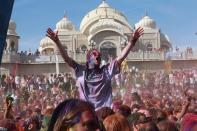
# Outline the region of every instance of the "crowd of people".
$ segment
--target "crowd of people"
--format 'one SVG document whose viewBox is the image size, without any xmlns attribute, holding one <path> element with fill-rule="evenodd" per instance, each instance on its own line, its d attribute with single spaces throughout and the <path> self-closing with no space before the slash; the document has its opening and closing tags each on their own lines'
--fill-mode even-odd
<svg viewBox="0 0 197 131">
<path fill-rule="evenodd" d="M 195 92 L 197 91 L 197 70 L 195 69 L 174 71 L 162 73 L 163 72 L 144 72 L 137 70 L 128 70 L 125 68 L 125 59 L 131 50 L 135 45 L 139 37 L 143 35 L 143 28 L 138 28 L 130 37 L 126 46 L 118 57 L 109 61 L 109 63 L 101 64 L 101 54 L 98 50 L 93 48 L 87 52 L 86 61 L 85 65 L 79 63 L 69 56 L 65 51 L 58 37 L 58 31 L 54 32 L 52 29 L 48 28 L 46 35 L 54 42 L 59 50 L 64 61 L 73 69 L 75 76 L 70 73 L 52 74 L 48 76 L 44 75 L 36 75 L 10 76 L 1 75 L 0 100 L 1 109 L 0 116 L 0 130 L 9 131 L 82 131 L 180 131 L 197 131 L 197 96 Z"/>
<path fill-rule="evenodd" d="M 40 113 L 39 120 L 40 125 L 41 120 L 45 119 L 45 117 L 41 117 L 45 113 L 49 115 L 58 104 L 66 99 L 74 97 L 76 88 L 75 87 L 75 82 L 74 80 L 69 73 L 65 73 L 67 74 L 63 74 L 55 75 L 57 74 L 52 74 L 48 77 L 47 77 L 43 75 L 31 75 L 15 76 L 15 77 L 11 75 L 7 76 L 6 75 L 2 75 L 1 79 L 0 98 L 1 110 L 0 117 L 2 120 L 6 107 L 6 102 L 5 102 L 8 95 L 9 95 L 13 98 L 12 105 L 12 111 L 9 113 L 15 116 L 13 116 L 15 118 L 24 124 L 25 121 L 28 123 L 27 121 L 31 121 L 32 117 L 36 111 Z"/>
<path fill-rule="evenodd" d="M 51 74 L 49 76 L 39 75 L 25 75 L 21 76 L 3 75 L 1 76 L 0 99 L 0 130 L 4 129 L 22 131 L 30 130 L 34 131 L 41 130 L 47 130 L 49 126 L 50 128 L 56 131 L 63 130 L 62 128 L 66 129 L 71 127 L 75 128 L 74 124 L 82 122 L 78 121 L 74 123 L 70 121 L 76 121 L 74 117 L 78 116 L 77 112 L 88 110 L 93 114 L 95 120 L 87 124 L 85 128 L 92 130 L 98 128 L 101 130 L 114 131 L 128 131 L 132 130 L 147 131 L 174 131 L 178 130 L 189 131 L 195 131 L 197 122 L 197 102 L 196 98 L 197 84 L 197 70 L 193 69 L 194 70 L 185 70 L 175 71 L 168 74 L 160 72 L 140 72 L 124 71 L 114 77 L 112 81 L 112 90 L 113 101 L 111 107 L 104 107 L 95 109 L 89 102 L 85 102 L 79 99 L 78 90 L 76 86 L 76 80 L 71 73 Z M 56 114 L 62 110 L 67 111 L 61 115 L 69 115 L 68 125 L 63 125 L 63 116 L 58 115 Z M 51 123 L 50 124 L 51 117 L 55 117 Z M 57 110 L 58 107 L 63 109 Z M 83 127 L 80 126 L 81 131 Z"/>
</svg>

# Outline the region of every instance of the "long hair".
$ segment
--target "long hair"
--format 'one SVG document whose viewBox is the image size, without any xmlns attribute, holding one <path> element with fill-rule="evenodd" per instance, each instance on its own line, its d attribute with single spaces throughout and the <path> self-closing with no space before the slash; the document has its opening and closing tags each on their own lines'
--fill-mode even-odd
<svg viewBox="0 0 197 131">
<path fill-rule="evenodd" d="M 75 99 L 68 99 L 58 105 L 54 111 L 48 128 L 48 131 L 65 131 L 67 130 L 74 125 L 80 121 L 81 113 L 87 110 L 92 112 L 96 116 L 93 105 L 87 102 L 81 100 Z"/>
</svg>

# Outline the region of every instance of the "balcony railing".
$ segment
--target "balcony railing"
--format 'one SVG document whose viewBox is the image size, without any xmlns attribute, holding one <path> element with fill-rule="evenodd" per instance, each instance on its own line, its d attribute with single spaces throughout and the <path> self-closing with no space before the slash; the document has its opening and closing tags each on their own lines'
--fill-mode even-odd
<svg viewBox="0 0 197 131">
<path fill-rule="evenodd" d="M 54 55 L 39 55 L 41 56 L 35 55 L 29 55 L 31 56 L 16 54 L 10 53 L 8 54 L 4 54 L 2 58 L 2 63 L 40 63 L 55 63 L 56 61 L 56 56 Z M 166 54 L 163 52 L 144 52 L 140 51 L 142 52 L 130 52 L 127 58 L 128 61 L 162 61 L 166 59 Z M 193 54 L 189 53 L 184 53 L 174 53 L 170 55 L 170 59 L 173 60 L 197 60 L 197 53 Z M 75 53 L 70 53 L 69 56 L 80 63 L 85 63 L 86 61 L 86 54 L 84 53 L 79 53 L 73 54 Z M 58 62 L 60 63 L 64 63 L 64 62 L 63 58 L 59 55 L 58 56 Z"/>
<path fill-rule="evenodd" d="M 12 54 L 4 54 L 2 58 L 2 63 L 55 63 L 56 61 L 56 56 L 54 55 L 31 55 L 27 56 L 29 55 Z M 74 55 L 70 54 L 68 55 L 73 58 L 80 63 L 84 63 L 86 60 L 86 54 L 84 54 L 80 53 L 82 54 L 78 54 Z M 57 55 L 58 57 L 58 62 L 60 63 L 64 63 L 64 61 L 62 57 L 60 56 L 62 55 Z"/>
<path fill-rule="evenodd" d="M 164 60 L 165 57 L 164 52 L 144 52 L 140 51 L 142 52 L 130 52 L 127 58 L 127 60 L 132 61 L 137 61 L 135 60 L 140 61 L 145 61 L 149 60 L 147 61 L 154 60 Z"/>
</svg>

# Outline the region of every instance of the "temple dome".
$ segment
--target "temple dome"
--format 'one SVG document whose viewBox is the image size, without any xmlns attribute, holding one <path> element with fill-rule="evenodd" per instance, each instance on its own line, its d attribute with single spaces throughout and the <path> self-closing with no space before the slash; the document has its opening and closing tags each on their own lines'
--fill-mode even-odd
<svg viewBox="0 0 197 131">
<path fill-rule="evenodd" d="M 90 33 L 93 34 L 98 32 L 102 30 L 103 29 L 108 30 L 109 28 L 114 31 L 117 32 L 121 30 L 121 25 L 113 20 L 111 19 L 112 20 L 102 19 L 100 20 L 99 20 L 97 24 L 93 25 L 90 29 Z"/>
<path fill-rule="evenodd" d="M 44 37 L 40 42 L 40 46 L 42 49 L 50 47 L 54 47 L 55 45 L 53 41 L 48 37 Z"/>
<path fill-rule="evenodd" d="M 146 15 L 136 24 L 136 28 L 140 27 L 147 28 L 155 29 L 156 27 L 156 22 L 147 15 Z"/>
<path fill-rule="evenodd" d="M 60 20 L 56 25 L 56 29 L 59 31 L 70 31 L 75 30 L 75 27 L 73 23 L 65 16 L 64 15 L 63 19 Z"/>
<path fill-rule="evenodd" d="M 9 23 L 9 25 L 7 33 L 9 35 L 13 35 L 18 36 L 18 34 L 16 32 L 16 23 L 12 20 L 10 20 Z"/>
<path fill-rule="evenodd" d="M 111 7 L 104 1 L 97 7 L 97 8 L 87 13 L 84 17 L 80 25 L 80 31 L 84 34 L 89 35 L 90 28 L 94 25 L 96 25 L 99 20 L 104 19 L 108 19 L 106 20 L 112 19 L 113 21 L 129 28 L 130 31 L 131 29 L 130 25 L 127 20 L 127 19 L 122 13 L 115 9 Z"/>
<path fill-rule="evenodd" d="M 12 30 L 16 30 L 16 23 L 12 20 L 10 20 L 8 29 Z"/>
</svg>

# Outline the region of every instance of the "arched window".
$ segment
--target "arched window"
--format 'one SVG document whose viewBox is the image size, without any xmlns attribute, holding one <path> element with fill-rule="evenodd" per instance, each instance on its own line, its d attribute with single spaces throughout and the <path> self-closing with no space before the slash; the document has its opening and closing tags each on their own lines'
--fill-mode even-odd
<svg viewBox="0 0 197 131">
<path fill-rule="evenodd" d="M 103 43 L 100 47 L 100 51 L 102 55 L 102 59 L 106 61 L 108 61 L 115 58 L 116 56 L 116 51 L 117 47 L 116 46 L 113 42 L 107 41 Z"/>
<path fill-rule="evenodd" d="M 147 44 L 147 51 L 152 51 L 153 47 L 152 48 L 152 44 L 148 43 L 150 44 Z"/>
<path fill-rule="evenodd" d="M 15 51 L 15 43 L 13 41 L 11 42 L 10 51 Z"/>
<path fill-rule="evenodd" d="M 82 45 L 80 49 L 81 49 L 82 53 L 85 53 L 87 51 L 87 47 L 84 45 Z"/>
</svg>

